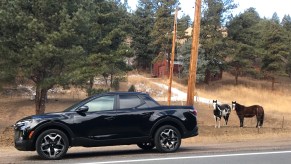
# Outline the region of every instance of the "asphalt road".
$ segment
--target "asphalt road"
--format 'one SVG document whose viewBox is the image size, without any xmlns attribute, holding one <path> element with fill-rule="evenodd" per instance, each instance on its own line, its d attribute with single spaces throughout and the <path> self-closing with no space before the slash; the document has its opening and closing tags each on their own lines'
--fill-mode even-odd
<svg viewBox="0 0 291 164">
<path fill-rule="evenodd" d="M 117 164 L 122 163 L 143 164 L 147 164 L 151 163 L 160 164 L 179 163 L 184 164 L 213 164 L 211 163 L 220 164 L 247 164 L 277 164 L 275 163 L 282 164 L 290 164 L 291 158 L 290 159 L 291 154 L 291 150 L 289 151 L 284 151 L 262 152 L 251 153 L 247 152 L 241 152 L 237 154 L 229 153 L 231 154 L 220 154 L 192 156 L 178 156 L 162 158 L 158 158 L 138 159 L 134 159 L 114 161 L 92 162 L 87 162 L 83 164 Z"/>
<path fill-rule="evenodd" d="M 23 152 L 15 150 L 11 147 L 0 150 L 0 163 L 68 163 L 72 164 L 76 163 L 93 164 L 117 164 L 121 163 L 138 164 L 147 164 L 151 163 L 158 164 L 194 164 L 213 164 L 211 163 L 220 164 L 287 164 L 291 163 L 291 141 L 275 141 L 277 142 L 261 143 L 260 142 L 254 143 L 235 143 L 200 145 L 183 145 L 177 153 L 164 154 L 158 153 L 155 149 L 150 151 L 143 151 L 136 146 L 120 146 L 110 147 L 88 148 L 71 148 L 66 156 L 61 160 L 53 161 L 41 160 L 35 152 Z"/>
</svg>

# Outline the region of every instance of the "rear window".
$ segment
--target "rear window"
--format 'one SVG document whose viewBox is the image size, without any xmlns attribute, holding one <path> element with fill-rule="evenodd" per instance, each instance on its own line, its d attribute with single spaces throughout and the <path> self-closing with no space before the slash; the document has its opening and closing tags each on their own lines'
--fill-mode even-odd
<svg viewBox="0 0 291 164">
<path fill-rule="evenodd" d="M 160 106 L 158 103 L 147 95 L 140 95 L 140 96 L 145 102 L 148 108 L 149 107 L 155 107 Z"/>
<path fill-rule="evenodd" d="M 120 95 L 119 97 L 120 109 L 134 108 L 141 105 L 142 103 L 139 97 L 135 95 Z"/>
</svg>

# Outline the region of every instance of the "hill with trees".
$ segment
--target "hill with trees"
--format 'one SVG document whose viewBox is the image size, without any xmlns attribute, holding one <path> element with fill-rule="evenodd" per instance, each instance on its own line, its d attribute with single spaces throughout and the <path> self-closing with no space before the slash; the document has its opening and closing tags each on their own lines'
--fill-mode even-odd
<svg viewBox="0 0 291 164">
<path fill-rule="evenodd" d="M 55 85 L 66 87 L 77 86 L 86 89 L 89 95 L 93 93 L 95 77 L 103 78 L 108 88 L 118 88 L 118 84 L 126 72 L 133 68 L 150 71 L 152 66 L 152 62 L 158 55 L 162 54 L 170 59 L 172 39 L 174 12 L 179 5 L 179 0 L 139 0 L 136 11 L 131 11 L 126 1 L 114 0 L 84 0 L 80 1 L 74 0 L 55 1 L 39 0 L 11 0 L 0 2 L 0 85 L 19 84 L 28 81 L 33 83 L 36 91 L 35 99 L 36 113 L 45 113 L 45 107 L 47 91 Z M 231 14 L 232 9 L 236 8 L 236 4 L 231 0 L 204 0 L 202 9 L 201 28 L 197 78 L 198 82 L 209 84 L 214 76 L 220 76 L 226 71 L 234 75 L 235 83 L 239 84 L 239 77 L 247 76 L 253 78 L 270 80 L 274 91 L 278 77 L 285 76 L 291 77 L 291 19 L 289 15 L 285 15 L 281 21 L 275 12 L 271 19 L 260 18 L 255 8 L 251 8 L 235 16 Z M 188 75 L 189 60 L 191 51 L 191 36 L 185 34 L 185 30 L 193 25 L 188 15 L 182 15 L 178 20 L 178 26 L 177 39 L 184 39 L 185 43 L 179 43 L 176 48 L 177 60 L 182 60 L 184 68 L 180 78 L 186 79 Z"/>
</svg>

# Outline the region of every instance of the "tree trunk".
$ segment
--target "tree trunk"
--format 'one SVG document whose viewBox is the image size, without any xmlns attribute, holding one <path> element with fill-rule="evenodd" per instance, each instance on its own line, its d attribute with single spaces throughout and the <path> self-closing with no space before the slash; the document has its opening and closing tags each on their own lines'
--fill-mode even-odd
<svg viewBox="0 0 291 164">
<path fill-rule="evenodd" d="M 94 77 L 90 77 L 89 82 L 88 91 L 87 95 L 88 93 L 88 96 L 91 96 L 92 95 L 92 91 L 94 83 Z"/>
<path fill-rule="evenodd" d="M 113 74 L 110 74 L 110 87 L 114 86 L 113 85 Z"/>
<path fill-rule="evenodd" d="M 239 73 L 239 68 L 236 68 L 235 77 L 235 85 L 238 85 L 238 81 Z"/>
<path fill-rule="evenodd" d="M 274 91 L 275 78 L 276 77 L 271 77 L 272 83 L 272 91 Z"/>
<path fill-rule="evenodd" d="M 205 74 L 204 83 L 209 84 L 210 80 L 210 78 L 211 74 L 209 69 L 206 69 Z"/>
<path fill-rule="evenodd" d="M 47 93 L 48 89 L 45 89 L 39 87 L 39 85 L 36 89 L 35 102 L 35 107 L 36 105 L 35 111 L 36 109 L 36 114 L 43 114 L 45 111 L 45 104 L 47 97 Z"/>
<path fill-rule="evenodd" d="M 223 74 L 223 70 L 224 69 L 220 68 L 219 79 L 220 81 L 222 78 Z"/>
<path fill-rule="evenodd" d="M 107 73 L 103 73 L 102 75 L 105 81 L 105 84 L 107 88 L 108 86 L 108 79 L 109 75 Z"/>
<path fill-rule="evenodd" d="M 235 85 L 239 84 L 238 83 L 238 72 L 236 72 L 235 77 Z"/>
</svg>

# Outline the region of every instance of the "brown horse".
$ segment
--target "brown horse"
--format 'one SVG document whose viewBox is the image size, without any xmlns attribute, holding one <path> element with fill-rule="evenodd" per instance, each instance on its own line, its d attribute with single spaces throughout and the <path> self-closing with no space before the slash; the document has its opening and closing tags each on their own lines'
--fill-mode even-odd
<svg viewBox="0 0 291 164">
<path fill-rule="evenodd" d="M 254 105 L 247 107 L 244 106 L 240 104 L 235 101 L 233 102 L 232 103 L 232 108 L 234 111 L 235 109 L 240 121 L 240 127 L 243 127 L 244 117 L 246 117 L 248 118 L 256 116 L 257 120 L 257 124 L 256 127 L 258 128 L 262 127 L 264 119 L 264 111 L 263 107 L 258 105 Z"/>
</svg>

